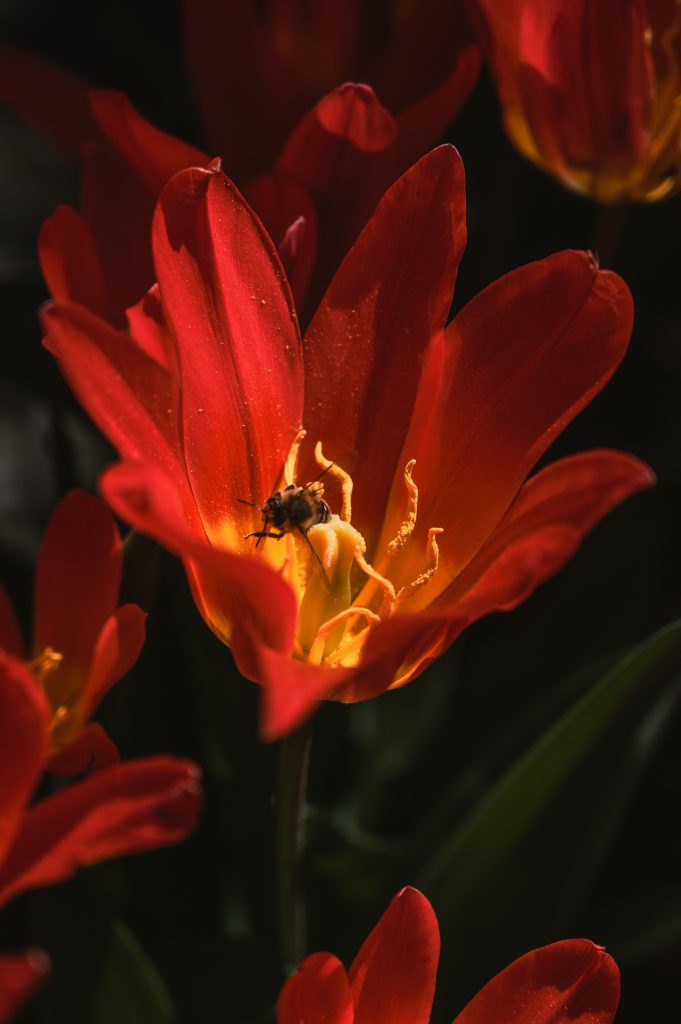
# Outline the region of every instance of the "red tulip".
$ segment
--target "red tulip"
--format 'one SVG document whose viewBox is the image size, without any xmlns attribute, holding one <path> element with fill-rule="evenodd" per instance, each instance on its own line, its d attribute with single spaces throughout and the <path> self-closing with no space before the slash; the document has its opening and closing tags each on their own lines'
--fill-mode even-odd
<svg viewBox="0 0 681 1024">
<path fill-rule="evenodd" d="M 154 849 L 181 841 L 196 824 L 201 798 L 198 769 L 192 762 L 166 757 L 145 758 L 110 767 L 31 806 L 27 806 L 41 775 L 45 756 L 50 743 L 50 712 L 41 689 L 25 664 L 0 651 L 0 906 L 24 891 L 58 882 L 71 876 L 78 868 L 129 853 Z"/>
<path fill-rule="evenodd" d="M 43 689 L 50 706 L 50 742 L 47 752 L 49 769 L 69 776 L 117 762 L 119 753 L 100 725 L 88 722 L 104 695 L 134 664 L 144 642 L 144 611 L 132 604 L 117 607 L 122 564 L 121 543 L 118 528 L 103 501 L 73 490 L 57 507 L 48 526 L 39 557 L 35 586 L 33 637 L 28 667 Z M 21 659 L 26 656 L 18 625 L 6 595 L 0 589 L 0 648 Z"/>
<path fill-rule="evenodd" d="M 433 1000 L 440 944 L 437 920 L 429 901 L 415 889 L 407 888 L 398 893 L 361 948 L 348 973 L 332 953 L 317 953 L 307 958 L 285 984 L 278 1002 L 277 1024 L 405 1024 L 428 1024 Z M 565 940 L 528 952 L 500 972 L 471 1001 L 455 1019 L 454 1024 L 586 1024 L 611 1024 L 619 1001 L 619 971 L 614 961 L 602 948 L 586 940 Z"/>
<path fill-rule="evenodd" d="M 115 330 L 77 304 L 56 303 L 44 313 L 49 345 L 74 391 L 124 460 L 103 477 L 103 493 L 120 515 L 182 556 L 199 610 L 219 638 L 230 645 L 241 673 L 264 685 L 263 735 L 272 739 L 292 728 L 323 698 L 362 700 L 417 677 L 474 620 L 494 610 L 514 608 L 573 555 L 585 533 L 622 498 L 654 482 L 649 467 L 618 451 L 596 450 L 562 460 L 525 479 L 552 440 L 603 386 L 624 354 L 631 329 L 632 301 L 622 280 L 600 269 L 588 253 L 564 252 L 512 272 L 480 293 L 444 328 L 465 236 L 463 170 L 456 150 L 443 146 L 418 162 L 389 191 L 336 274 L 303 340 L 275 247 L 233 185 L 216 169 L 183 171 L 166 186 L 155 215 L 153 242 L 158 286 L 132 320 L 130 334 Z M 245 536 L 263 528 L 258 506 L 285 486 L 304 484 L 318 475 L 331 458 L 337 463 L 324 478 L 331 519 L 257 544 Z M 340 470 L 351 452 L 353 479 Z"/>
<path fill-rule="evenodd" d="M 43 979 L 49 968 L 49 960 L 45 954 L 37 950 L 33 950 L 15 955 L 0 955 L 0 1024 L 7 1024 Z"/>
<path fill-rule="evenodd" d="M 476 23 L 497 84 L 508 134 L 523 154 L 573 188 L 605 203 L 634 199 L 658 199 L 678 190 L 681 179 L 681 6 L 674 0 L 515 0 L 468 0 L 471 16 Z"/>
<path fill-rule="evenodd" d="M 348 0 L 340 5 L 332 0 L 265 0 L 184 0 L 189 59 L 208 136 L 214 151 L 224 156 L 226 169 L 239 180 L 266 171 L 298 122 L 319 99 L 346 81 L 366 81 L 406 131 L 427 132 L 428 138 L 413 160 L 438 139 L 465 101 L 478 75 L 479 55 L 460 5 L 449 0 L 392 0 L 378 8 L 369 0 Z"/>
</svg>

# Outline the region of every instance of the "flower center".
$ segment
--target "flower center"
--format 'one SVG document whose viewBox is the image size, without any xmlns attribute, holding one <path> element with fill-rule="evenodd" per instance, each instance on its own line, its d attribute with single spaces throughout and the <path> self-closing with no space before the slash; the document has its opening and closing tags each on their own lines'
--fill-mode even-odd
<svg viewBox="0 0 681 1024">
<path fill-rule="evenodd" d="M 408 499 L 405 517 L 376 567 L 367 561 L 365 539 L 351 522 L 353 481 L 347 472 L 324 456 L 321 443 L 317 443 L 314 456 L 323 473 L 334 477 L 341 486 L 342 505 L 340 514 L 332 513 L 326 521 L 313 525 L 300 537 L 292 542 L 300 556 L 304 541 L 308 548 L 307 557 L 291 567 L 297 579 L 300 599 L 295 655 L 301 659 L 331 666 L 351 666 L 357 663 L 364 645 L 372 629 L 399 610 L 432 579 L 438 568 L 439 552 L 436 536 L 443 531 L 439 528 L 429 528 L 423 567 L 412 581 L 397 590 L 389 577 L 394 556 L 412 541 L 418 513 L 418 491 L 413 475 L 415 460 L 409 462 L 404 469 L 404 481 Z M 305 432 L 300 431 L 293 444 L 283 473 L 288 486 L 295 480 L 298 455 Z M 323 486 L 320 480 L 314 484 L 316 495 L 321 496 Z"/>
<path fill-rule="evenodd" d="M 72 707 L 78 695 L 78 681 L 68 673 L 56 671 L 62 666 L 63 655 L 48 646 L 29 663 L 29 667 L 42 687 L 52 712 L 50 723 L 52 739 L 49 751 L 53 752 L 71 737 L 72 732 L 77 731 L 77 724 L 72 719 Z"/>
</svg>

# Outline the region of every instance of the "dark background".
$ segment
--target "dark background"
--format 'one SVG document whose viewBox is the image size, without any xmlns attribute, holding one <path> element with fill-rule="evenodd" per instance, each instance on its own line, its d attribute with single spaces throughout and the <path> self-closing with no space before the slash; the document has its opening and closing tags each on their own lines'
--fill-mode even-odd
<svg viewBox="0 0 681 1024">
<path fill-rule="evenodd" d="M 444 937 L 434 1021 L 448 1022 L 485 980 L 524 950 L 563 937 L 585 935 L 606 945 L 624 969 L 619 1024 L 661 1019 L 676 1006 L 681 948 L 681 732 L 676 710 L 678 664 L 673 652 L 584 757 L 498 868 L 456 897 L 456 875 L 430 874 L 425 866 L 514 762 L 630 648 L 680 615 L 681 409 L 680 279 L 681 199 L 607 212 L 568 192 L 519 157 L 504 137 L 492 84 L 484 77 L 447 137 L 462 153 L 468 177 L 469 239 L 454 308 L 506 270 L 564 247 L 592 248 L 631 285 L 637 307 L 631 350 L 614 380 L 553 446 L 550 458 L 596 445 L 623 448 L 650 462 L 659 477 L 657 489 L 631 499 L 594 531 L 572 563 L 516 612 L 479 623 L 428 673 L 404 690 L 353 708 L 325 705 L 317 717 L 312 753 L 305 883 L 309 907 L 309 950 L 330 948 L 348 962 L 399 886 L 420 884 L 437 908 Z M 229 653 L 214 640 L 195 612 L 178 565 L 141 540 L 126 564 L 125 595 L 150 609 L 149 640 L 137 667 L 108 697 L 101 716 L 125 756 L 167 752 L 195 757 L 205 771 L 207 803 L 199 831 L 182 847 L 90 869 L 64 885 L 18 898 L 0 915 L 0 945 L 7 950 L 40 945 L 53 957 L 52 977 L 21 1019 L 35 1022 L 88 1021 L 258 1021 L 270 1014 L 281 980 L 276 941 L 272 797 L 278 751 L 256 741 L 257 688 L 237 678 Z M 36 309 L 46 297 L 35 258 L 36 230 L 58 202 L 78 200 L 77 169 L 8 111 L 0 124 L 0 547 L 2 579 L 28 624 L 33 566 L 38 543 L 55 502 L 74 483 L 91 489 L 111 454 L 67 391 L 41 342 Z M 0 34 L 101 85 L 122 89 L 154 124 L 201 144 L 183 56 L 179 11 L 175 3 L 127 2 L 92 4 L 2 0 Z M 485 840 L 493 849 L 506 827 L 501 820 Z"/>
</svg>

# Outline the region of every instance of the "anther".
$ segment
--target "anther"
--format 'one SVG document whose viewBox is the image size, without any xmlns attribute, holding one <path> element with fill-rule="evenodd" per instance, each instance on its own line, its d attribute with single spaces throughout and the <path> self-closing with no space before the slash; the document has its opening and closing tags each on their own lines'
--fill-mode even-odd
<svg viewBox="0 0 681 1024">
<path fill-rule="evenodd" d="M 430 581 L 437 572 L 439 564 L 439 548 L 437 543 L 436 536 L 443 532 L 443 528 L 430 528 L 428 532 L 427 550 L 428 562 L 426 569 L 413 581 L 400 589 L 395 598 L 394 607 L 396 609 Z"/>
<path fill-rule="evenodd" d="M 284 479 L 286 487 L 296 482 L 299 452 L 303 441 L 306 436 L 306 430 L 300 429 L 296 435 L 284 464 Z"/>
<path fill-rule="evenodd" d="M 321 441 L 316 443 L 314 452 L 316 461 L 323 470 L 328 472 L 339 481 L 341 486 L 342 498 L 342 506 L 340 517 L 345 522 L 351 522 L 352 516 L 352 500 L 353 482 L 351 476 L 337 464 L 326 458 L 323 454 Z"/>
<path fill-rule="evenodd" d="M 406 464 L 404 472 L 404 481 L 408 496 L 408 503 L 406 515 L 394 538 L 388 544 L 388 555 L 393 556 L 407 541 L 413 532 L 417 521 L 418 499 L 418 489 L 413 479 L 412 473 L 416 460 L 412 459 Z"/>
</svg>

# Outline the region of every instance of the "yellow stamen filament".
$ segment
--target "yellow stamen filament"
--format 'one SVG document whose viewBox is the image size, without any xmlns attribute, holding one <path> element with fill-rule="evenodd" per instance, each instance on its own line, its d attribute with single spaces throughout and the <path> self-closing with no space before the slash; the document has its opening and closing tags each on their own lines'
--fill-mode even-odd
<svg viewBox="0 0 681 1024">
<path fill-rule="evenodd" d="M 317 442 L 314 453 L 316 461 L 324 471 L 327 471 L 338 480 L 341 486 L 342 498 L 342 509 L 339 517 L 346 522 L 351 522 L 352 514 L 352 500 L 353 482 L 351 476 L 337 464 L 327 459 L 323 454 L 321 442 Z"/>
<path fill-rule="evenodd" d="M 379 614 L 380 618 L 386 618 L 391 615 L 394 605 L 396 597 L 395 589 L 391 581 L 384 577 L 372 566 L 367 562 L 359 545 L 355 550 L 355 560 L 360 568 L 370 579 L 373 583 L 378 585 L 383 591 L 383 600 Z"/>
<path fill-rule="evenodd" d="M 406 516 L 395 536 L 389 543 L 387 548 L 389 557 L 393 556 L 407 541 L 413 532 L 416 524 L 418 505 L 418 489 L 413 479 L 412 472 L 416 460 L 412 459 L 406 464 L 404 472 L 404 481 L 408 494 L 408 504 Z"/>
<path fill-rule="evenodd" d="M 428 555 L 428 563 L 426 569 L 413 581 L 400 589 L 396 596 L 394 604 L 394 610 L 411 597 L 431 580 L 437 571 L 439 564 L 439 548 L 435 536 L 443 532 L 443 528 L 429 528 L 428 535 L 427 549 Z"/>
<path fill-rule="evenodd" d="M 284 465 L 284 479 L 286 487 L 296 483 L 297 468 L 300 449 L 303 441 L 306 436 L 306 431 L 301 428 L 298 432 L 292 444 Z"/>
<path fill-rule="evenodd" d="M 349 608 L 339 613 L 330 619 L 320 627 L 316 638 L 323 638 L 328 635 L 341 623 L 357 617 L 363 616 L 372 624 L 378 624 L 381 620 L 381 616 L 369 609 L 353 605 Z"/>
</svg>

